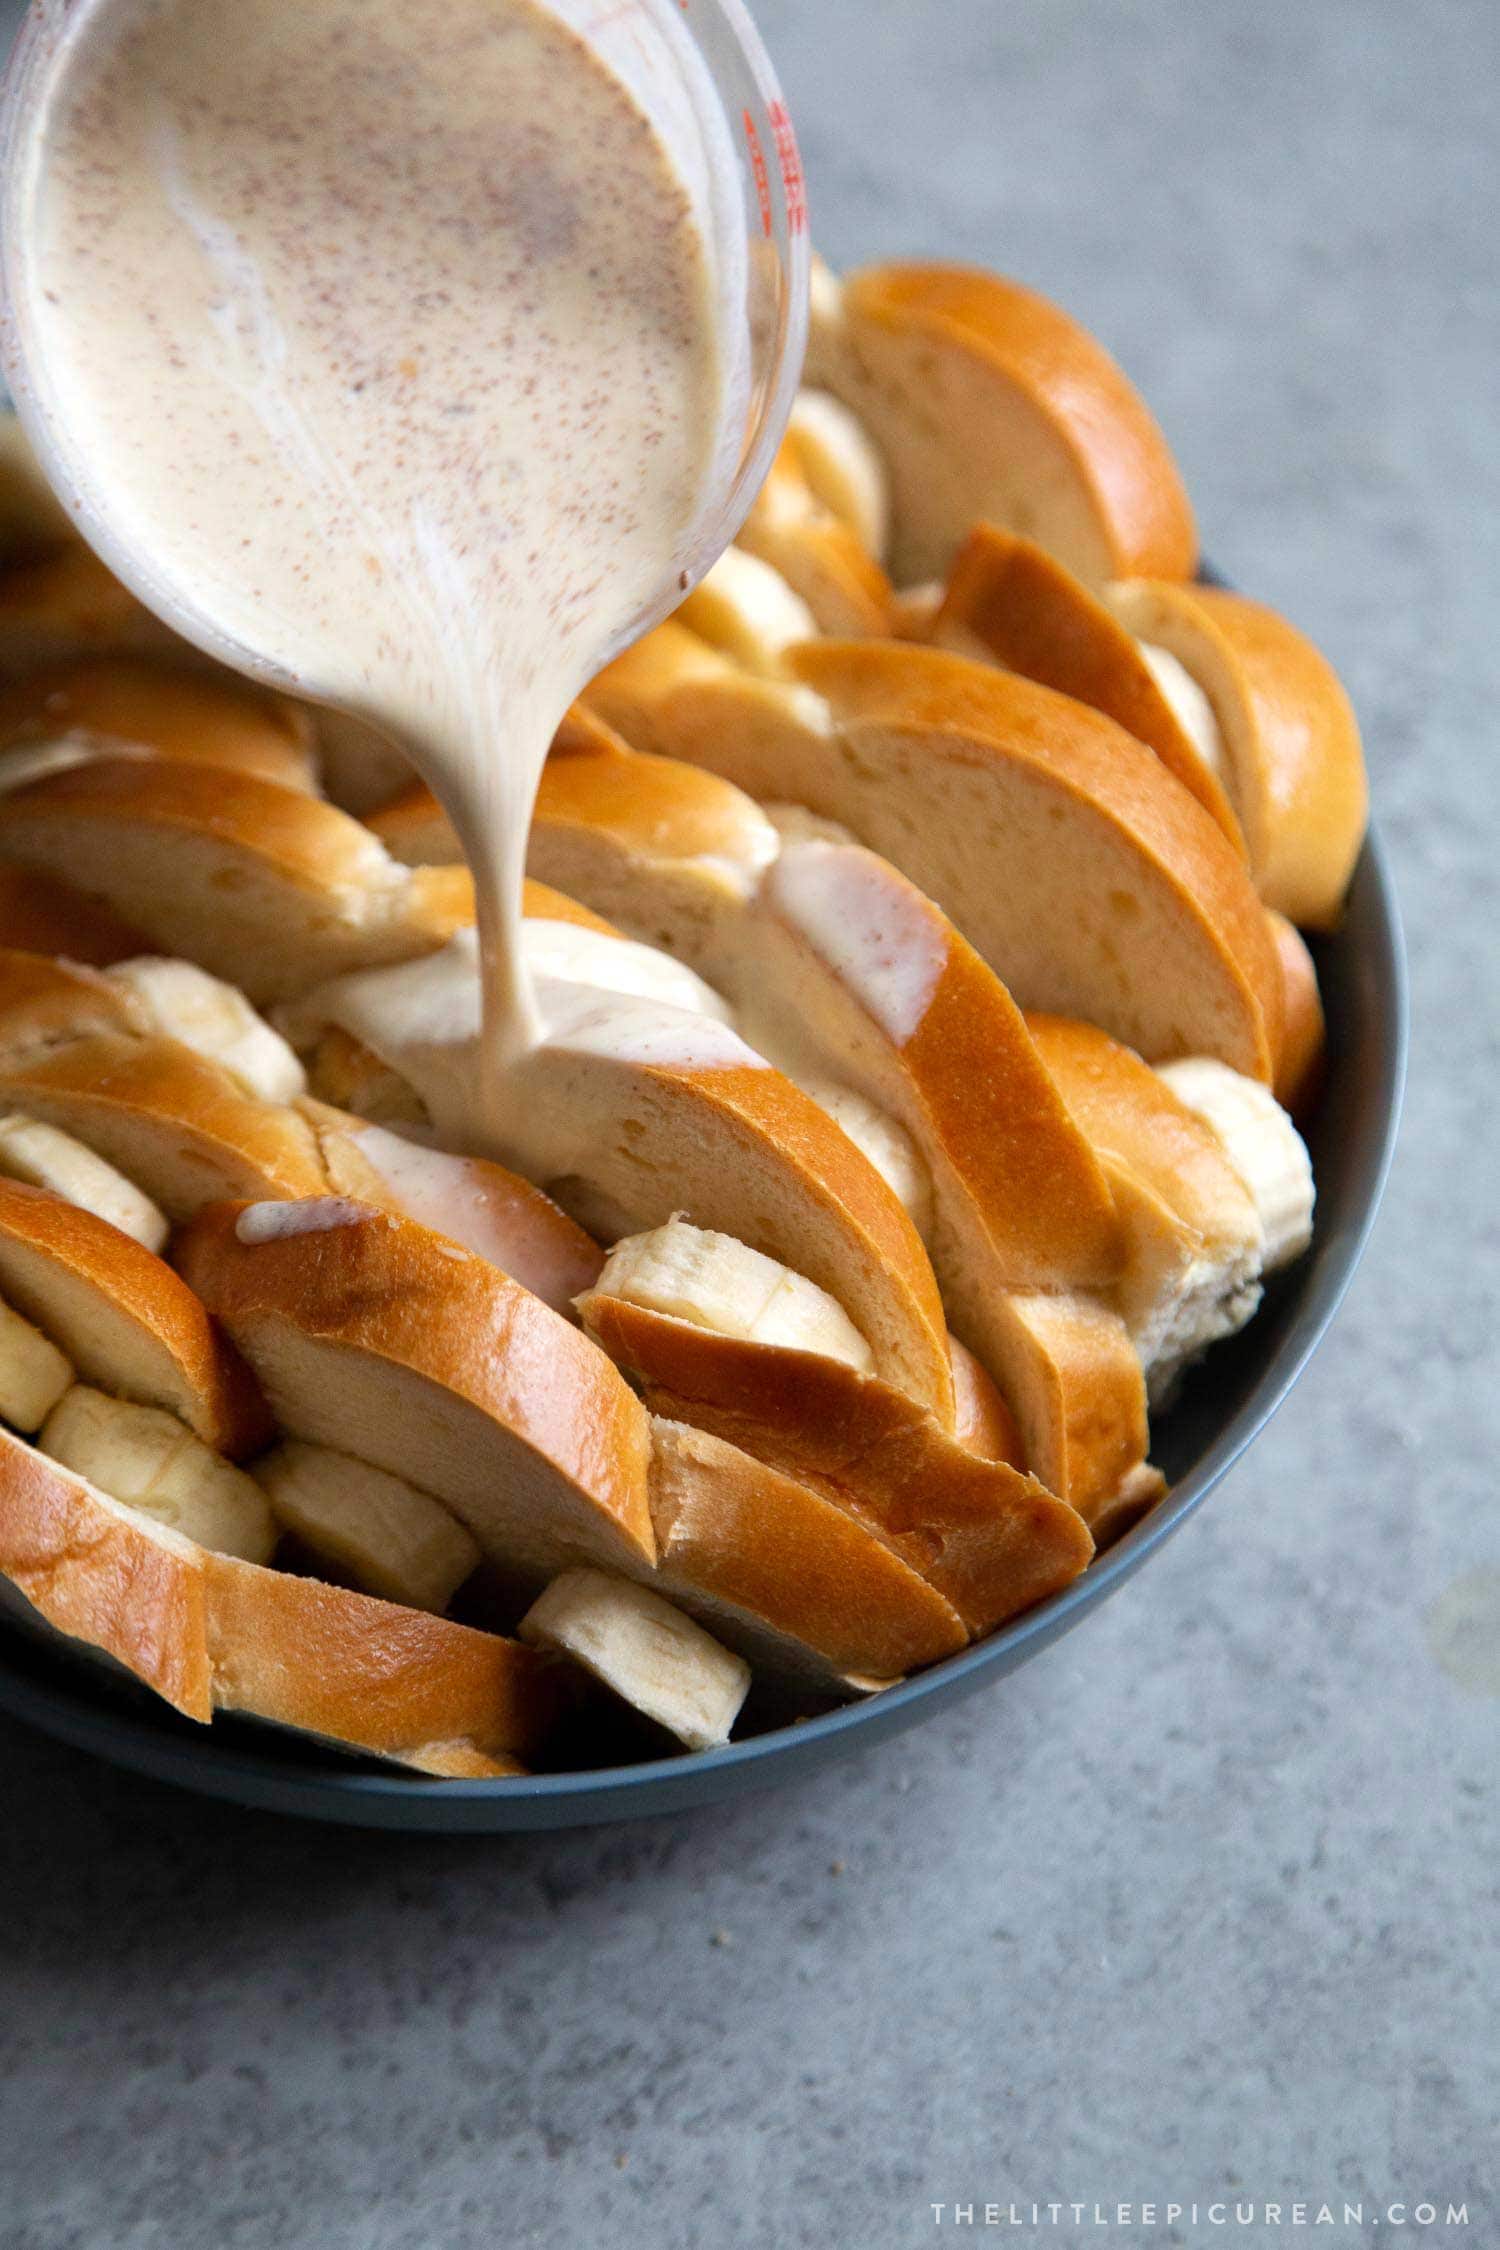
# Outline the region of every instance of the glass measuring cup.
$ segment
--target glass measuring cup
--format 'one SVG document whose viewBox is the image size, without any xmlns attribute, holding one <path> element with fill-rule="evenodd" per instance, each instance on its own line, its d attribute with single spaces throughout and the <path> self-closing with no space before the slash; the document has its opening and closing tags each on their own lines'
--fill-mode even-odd
<svg viewBox="0 0 1500 2250">
<path fill-rule="evenodd" d="M 742 0 L 540 0 L 550 13 L 592 45 L 649 116 L 688 191 L 710 261 L 725 359 L 725 403 L 712 477 L 654 596 L 598 654 L 602 664 L 670 612 L 734 537 L 780 441 L 800 373 L 805 339 L 809 251 L 802 177 L 793 131 L 767 54 Z M 320 678 L 295 645 L 294 625 L 278 619 L 276 647 L 250 645 L 203 607 L 199 574 L 165 563 L 122 512 L 86 442 L 59 409 L 58 390 L 34 310 L 41 287 L 33 214 L 46 159 L 48 119 L 93 31 L 132 0 L 34 0 L 0 88 L 0 359 L 15 405 L 43 469 L 84 537 L 121 580 L 177 632 L 223 662 L 281 688 L 350 708 L 337 683 Z"/>
</svg>

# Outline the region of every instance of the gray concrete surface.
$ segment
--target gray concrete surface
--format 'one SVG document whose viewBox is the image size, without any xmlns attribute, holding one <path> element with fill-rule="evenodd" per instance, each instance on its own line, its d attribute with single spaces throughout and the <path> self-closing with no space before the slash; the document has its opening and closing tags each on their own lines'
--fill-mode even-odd
<svg viewBox="0 0 1500 2250">
<path fill-rule="evenodd" d="M 5 2248 L 465 2250 L 529 2243 L 641 2250 L 915 2246 L 938 2234 L 930 2203 L 1261 2199 L 1365 2200 L 1366 2228 L 1390 2200 L 1467 2201 L 1474 2245 L 1497 2244 L 1496 1473 L 1496 711 L 1500 704 L 1500 215 L 1496 206 L 1500 8 L 1484 0 L 883 0 L 762 3 L 804 137 L 819 237 L 836 259 L 923 249 L 991 259 L 1052 290 L 1096 327 L 1144 385 L 1183 456 L 1213 552 L 1236 579 L 1300 618 L 1344 668 L 1362 712 L 1413 941 L 1417 1024 L 1409 1123 L 1384 1226 L 1333 1339 L 1276 1426 L 1191 1528 L 1085 1629 L 986 1698 L 811 1785 L 716 1815 L 521 1843 L 400 1842 L 279 1826 L 136 1783 L 16 1730 L 0 1732 L 0 2233 Z M 1287 2239 L 1268 2223 L 1223 2230 L 1200 2217 L 1129 2238 L 1194 2244 Z M 998 2239 L 1107 2240 L 1064 2219 Z M 1468 1617 L 1468 1688 L 1437 1659 Z"/>
</svg>

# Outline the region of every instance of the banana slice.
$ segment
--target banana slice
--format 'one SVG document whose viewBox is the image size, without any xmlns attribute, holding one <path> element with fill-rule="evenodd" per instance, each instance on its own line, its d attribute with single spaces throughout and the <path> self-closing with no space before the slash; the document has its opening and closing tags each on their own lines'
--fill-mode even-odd
<svg viewBox="0 0 1500 2250">
<path fill-rule="evenodd" d="M 289 1440 L 254 1465 L 254 1475 L 279 1525 L 296 1535 L 313 1553 L 338 1565 L 363 1591 L 439 1615 L 480 1562 L 480 1548 L 467 1530 L 435 1499 L 402 1479 L 326 1447 Z"/>
<path fill-rule="evenodd" d="M 4 1303 L 0 1301 L 0 1421 L 29 1436 L 37 1432 L 74 1380 L 74 1371 L 68 1359 L 43 1333 Z"/>
<path fill-rule="evenodd" d="M 570 1657 L 624 1701 L 669 1731 L 690 1750 L 705 1750 L 725 1744 L 751 1684 L 750 1667 L 662 1597 L 638 1585 L 592 1570 L 568 1570 L 552 1582 L 520 1623 L 517 1635 L 525 1642 Z"/>
<path fill-rule="evenodd" d="M 873 1356 L 867 1343 L 834 1299 L 811 1281 L 734 1238 L 677 1221 L 619 1242 L 608 1256 L 597 1286 L 598 1292 L 735 1337 L 834 1358 L 863 1373 L 873 1370 Z"/>
<path fill-rule="evenodd" d="M 0 1174 L 30 1186 L 45 1189 L 112 1225 L 153 1252 L 160 1253 L 169 1237 L 169 1222 L 158 1206 L 110 1163 L 64 1131 L 44 1122 L 14 1113 L 0 1117 Z"/>
<path fill-rule="evenodd" d="M 656 947 L 573 923 L 527 917 L 522 929 L 525 958 L 532 975 L 661 1003 L 725 1023 L 730 1021 L 730 1007 L 696 972 Z"/>
<path fill-rule="evenodd" d="M 783 654 L 790 645 L 816 637 L 818 629 L 811 609 L 771 564 L 731 545 L 677 611 L 678 620 L 705 641 L 753 673 L 773 675 L 780 673 Z"/>
<path fill-rule="evenodd" d="M 307 1092 L 305 1071 L 287 1041 L 262 1018 L 238 988 L 185 960 L 147 956 L 116 964 L 106 972 L 110 982 L 128 992 L 145 1012 L 153 1029 L 223 1067 L 248 1094 L 280 1104 L 293 1101 Z"/>
<path fill-rule="evenodd" d="M 805 842 L 818 841 L 844 845 L 852 845 L 858 842 L 852 831 L 837 821 L 820 815 L 803 806 L 782 802 L 766 802 L 762 808 L 779 835 L 783 846 Z"/>
<path fill-rule="evenodd" d="M 890 504 L 888 479 L 883 459 L 861 420 L 828 391 L 808 387 L 798 392 L 787 427 L 804 474 L 816 497 L 858 536 L 867 553 L 883 561 L 889 537 Z"/>
<path fill-rule="evenodd" d="M 896 1193 L 920 1234 L 926 1239 L 932 1215 L 932 1183 L 930 1174 L 910 1134 L 891 1115 L 854 1088 L 795 1070 L 788 1073 L 844 1131 Z"/>
<path fill-rule="evenodd" d="M 1191 1057 L 1160 1066 L 1159 1074 L 1180 1100 L 1213 1128 L 1256 1205 L 1265 1235 L 1264 1271 L 1271 1274 L 1298 1258 L 1312 1241 L 1315 1189 L 1308 1149 L 1290 1118 L 1267 1087 L 1208 1057 Z"/>
<path fill-rule="evenodd" d="M 277 1543 L 277 1527 L 265 1497 L 252 1478 L 215 1453 L 166 1410 L 119 1401 L 85 1385 L 74 1385 L 49 1415 L 38 1440 L 41 1450 L 125 1505 L 219 1553 L 256 1563 L 268 1563 Z"/>
<path fill-rule="evenodd" d="M 1172 651 L 1143 639 L 1136 639 L 1139 652 L 1169 706 L 1201 759 L 1222 787 L 1230 781 L 1225 740 L 1212 704 L 1198 681 Z"/>
</svg>

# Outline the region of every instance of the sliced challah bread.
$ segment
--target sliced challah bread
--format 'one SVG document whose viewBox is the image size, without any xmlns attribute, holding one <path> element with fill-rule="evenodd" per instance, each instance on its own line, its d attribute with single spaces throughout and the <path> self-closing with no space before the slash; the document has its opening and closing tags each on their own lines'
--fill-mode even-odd
<svg viewBox="0 0 1500 2250">
<path fill-rule="evenodd" d="M 167 1409 L 215 1451 L 237 1460 L 255 1451 L 271 1433 L 265 1404 L 250 1372 L 187 1283 L 163 1261 L 117 1228 L 45 1191 L 0 1179 L 0 1296 L 55 1343 L 83 1379 L 125 1400 Z"/>
<path fill-rule="evenodd" d="M 795 433 L 789 433 L 737 536 L 739 548 L 775 569 L 807 606 L 817 630 L 842 637 L 881 636 L 891 629 L 891 587 L 878 561 L 851 526 L 818 496 L 804 464 L 802 444 Z"/>
<path fill-rule="evenodd" d="M 581 1333 L 495 1267 L 425 1227 L 354 1201 L 326 1198 L 301 1202 L 212 1206 L 184 1227 L 175 1251 L 180 1268 L 256 1368 L 282 1434 L 352 1455 L 435 1496 L 467 1524 L 487 1555 L 536 1583 L 581 1560 L 607 1568 L 651 1564 L 654 1552 L 645 1488 L 647 1437 L 644 1413 L 618 1374 Z"/>
<path fill-rule="evenodd" d="M 943 575 L 957 546 L 977 517 L 1030 534 L 1092 584 L 1134 572 L 1172 579 L 1190 575 L 1196 562 L 1196 535 L 1187 496 L 1161 432 L 1140 397 L 1099 343 L 1060 308 L 1014 281 L 954 264 L 886 264 L 863 269 L 839 283 L 825 271 L 815 297 L 806 376 L 854 409 L 883 453 L 892 491 L 892 570 L 900 586 Z"/>
<path fill-rule="evenodd" d="M 868 1691 L 962 1648 L 969 1637 L 957 1610 L 890 1545 L 829 1499 L 702 1429 L 653 1416 L 650 1473 L 651 1510 L 658 1555 L 654 1584 L 759 1671 L 784 1684 L 824 1695 Z"/>
<path fill-rule="evenodd" d="M 663 626 L 593 683 L 589 698 L 605 719 L 642 747 L 705 765 L 761 800 L 789 800 L 841 825 L 901 869 L 944 909 L 1022 1004 L 1092 1020 L 1154 1058 L 1192 1051 L 1215 1053 L 1236 1068 L 1269 1077 L 1280 1037 L 1281 976 L 1261 905 L 1234 846 L 1151 752 L 1100 714 L 1032 682 L 944 651 L 893 643 L 808 642 L 788 658 L 803 690 L 752 679 L 680 630 Z"/>
<path fill-rule="evenodd" d="M 925 635 L 935 645 L 995 663 L 1095 708 L 1151 748 L 1243 852 L 1245 842 L 1225 789 L 1213 733 L 1203 728 L 1194 699 L 1199 693 L 1171 656 L 1137 640 L 1102 599 L 1035 541 L 982 522 L 971 530 L 955 558 L 942 599 Z"/>
<path fill-rule="evenodd" d="M 1271 911 L 1267 916 L 1282 972 L 1282 1037 L 1273 1089 L 1279 1102 L 1295 1116 L 1302 1116 L 1313 1106 L 1322 1082 L 1326 1053 L 1326 1022 L 1316 966 L 1306 943 L 1291 921 Z"/>
<path fill-rule="evenodd" d="M 170 659 L 194 661 L 197 655 L 136 599 L 87 546 L 77 541 L 11 560 L 0 572 L 0 678 L 16 677 L 43 666 L 117 653 L 160 655 Z"/>
<path fill-rule="evenodd" d="M 727 1447 L 695 1453 L 699 1432 L 661 1438 L 611 1363 L 584 1337 L 488 1265 L 419 1227 L 349 1202 L 219 1208 L 202 1213 L 179 1238 L 179 1261 L 258 1370 L 283 1433 L 350 1454 L 430 1492 L 467 1524 L 487 1557 L 530 1588 L 579 1563 L 645 1580 L 789 1681 L 885 1678 L 963 1644 L 964 1628 L 952 1607 L 868 1530 L 810 1490 Z M 844 1618 L 829 1615 L 832 1586 L 841 1573 L 854 1591 Z"/>
<path fill-rule="evenodd" d="M 70 961 L 102 967 L 150 950 L 145 935 L 59 878 L 39 871 L 0 862 L 0 947 L 66 957 Z"/>
<path fill-rule="evenodd" d="M 971 1631 L 980 1634 L 1069 1581 L 1087 1562 L 1092 1546 L 1075 1511 L 1007 1463 L 980 1459 L 872 1370 L 839 1308 L 802 1277 L 716 1235 L 677 1222 L 617 1246 L 579 1307 L 589 1334 L 637 1381 L 654 1413 L 708 1431 L 815 1489 L 870 1527 L 953 1604 Z"/>
<path fill-rule="evenodd" d="M 0 1121 L 0 1170 L 48 1186 L 147 1239 L 166 1230 L 140 1189 L 143 1184 L 173 1218 L 186 1218 L 208 1201 L 230 1198 L 304 1198 L 334 1192 L 414 1217 L 488 1258 L 562 1312 L 597 1273 L 601 1254 L 586 1235 L 529 1182 L 484 1159 L 449 1156 L 310 1099 L 288 1105 L 248 1090 L 246 1081 L 301 1084 L 302 1072 L 290 1050 L 237 994 L 184 963 L 136 962 L 101 976 L 29 955 L 0 955 L 0 1089 L 25 1106 L 26 1117 Z M 222 1062 L 159 1033 L 156 1026 L 191 1033 L 229 1058 Z"/>
<path fill-rule="evenodd" d="M 939 1292 L 919 1236 L 893 1190 L 827 1114 L 714 1017 L 650 999 L 629 1000 L 599 985 L 543 977 L 536 986 L 549 1036 L 508 1074 L 506 1112 L 493 1127 L 499 1153 L 605 1240 L 650 1229 L 682 1211 L 809 1275 L 843 1307 L 873 1350 L 880 1372 L 951 1424 L 952 1380 Z M 304 1029 L 331 1022 L 371 1049 L 417 1088 L 441 1140 L 457 1146 L 474 1134 L 479 985 L 472 946 L 457 942 L 426 963 L 346 978 L 308 997 L 298 1012 Z"/>
<path fill-rule="evenodd" d="M 490 1777 L 519 1772 L 552 1740 L 570 1702 L 567 1679 L 548 1659 L 516 1642 L 350 1591 L 215 1553 L 125 1505 L 4 1431 L 0 1431 L 0 1572 L 21 1597 L 22 1613 L 121 1666 L 189 1718 L 207 1722 L 216 1710 L 244 1713 L 361 1752 L 448 1777 Z"/>
<path fill-rule="evenodd" d="M 433 949 L 473 916 L 472 887 L 463 868 L 403 869 L 362 824 L 323 801 L 251 774 L 172 760 L 103 759 L 55 773 L 0 798 L 0 858 L 64 878 L 143 929 L 154 944 L 231 980 L 258 1002 L 290 996 L 325 976 L 366 964 L 405 959 Z"/>
<path fill-rule="evenodd" d="M 1303 927 L 1326 929 L 1335 926 L 1360 848 L 1368 815 L 1368 790 L 1358 725 L 1342 684 L 1319 650 L 1275 611 L 1237 594 L 1201 585 L 1180 585 L 1142 577 L 1108 588 L 1108 600 L 1125 627 L 1178 664 L 1206 701 L 1227 788 L 1244 832 L 1256 881 L 1267 904 Z"/>
<path fill-rule="evenodd" d="M 132 749 L 167 758 L 242 771 L 307 792 L 316 786 L 312 723 L 303 709 L 225 673 L 184 667 L 159 658 L 119 655 L 36 669 L 0 686 L 0 790 L 8 786 L 7 767 L 35 745 L 62 737 L 102 756 Z"/>
<path fill-rule="evenodd" d="M 1034 1016 L 1028 1023 L 1038 1050 L 1076 1121 L 1108 1169 L 1127 1245 L 1127 1260 L 1114 1292 L 1143 1363 L 1153 1404 L 1167 1399 L 1183 1369 L 1214 1342 L 1242 1328 L 1260 1304 L 1264 1235 L 1254 1201 L 1213 1131 L 1177 1098 L 1156 1071 L 1091 1025 Z"/>
</svg>

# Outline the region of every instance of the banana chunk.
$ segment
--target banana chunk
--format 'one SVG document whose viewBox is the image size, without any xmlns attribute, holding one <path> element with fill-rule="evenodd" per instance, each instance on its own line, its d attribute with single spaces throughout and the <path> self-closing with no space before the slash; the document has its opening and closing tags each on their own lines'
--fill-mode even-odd
<svg viewBox="0 0 1500 2250">
<path fill-rule="evenodd" d="M 596 1288 L 597 1292 L 740 1339 L 813 1353 L 843 1362 L 864 1374 L 875 1365 L 869 1345 L 833 1297 L 811 1281 L 734 1238 L 675 1219 L 664 1226 L 617 1243 L 607 1259 Z"/>
<path fill-rule="evenodd" d="M 321 1445 L 288 1440 L 257 1463 L 253 1473 L 280 1526 L 296 1535 L 312 1552 L 340 1566 L 361 1590 L 441 1616 L 458 1588 L 480 1563 L 480 1549 L 468 1531 L 435 1499 L 396 1476 Z"/>
<path fill-rule="evenodd" d="M 776 801 L 763 803 L 762 809 L 777 832 L 783 847 L 803 842 L 818 841 L 842 845 L 854 845 L 858 840 L 849 829 L 839 822 L 824 817 L 802 806 Z"/>
<path fill-rule="evenodd" d="M 524 957 L 531 975 L 635 998 L 652 1000 L 724 1023 L 730 1020 L 729 1004 L 692 969 L 657 947 L 618 935 L 552 919 L 527 917 L 522 926 Z"/>
<path fill-rule="evenodd" d="M 1136 640 L 1139 651 L 1168 704 L 1204 764 L 1220 784 L 1227 786 L 1230 777 L 1227 754 L 1221 727 L 1209 697 L 1181 660 L 1170 650 L 1143 639 Z"/>
<path fill-rule="evenodd" d="M 818 629 L 811 609 L 773 565 L 733 545 L 718 560 L 676 613 L 682 624 L 754 674 L 779 674 L 782 656 L 790 645 L 816 637 Z"/>
<path fill-rule="evenodd" d="M 40 1428 L 74 1380 L 74 1371 L 67 1357 L 39 1330 L 10 1307 L 0 1301 L 0 1421 L 28 1436 Z"/>
<path fill-rule="evenodd" d="M 169 1237 L 169 1221 L 155 1202 L 101 1156 L 56 1126 L 18 1114 L 0 1116 L 0 1174 L 30 1186 L 45 1189 L 112 1225 L 154 1253 L 160 1253 Z"/>
<path fill-rule="evenodd" d="M 932 1177 L 909 1132 L 893 1117 L 855 1088 L 792 1069 L 789 1073 L 846 1134 L 893 1189 L 925 1240 L 932 1214 Z"/>
<path fill-rule="evenodd" d="M 216 1552 L 259 1564 L 268 1563 L 277 1543 L 277 1526 L 265 1497 L 253 1478 L 216 1454 L 166 1410 L 120 1401 L 85 1385 L 74 1385 L 49 1415 L 38 1442 L 42 1451 L 126 1506 Z"/>
<path fill-rule="evenodd" d="M 726 1744 L 751 1683 L 750 1667 L 660 1595 L 633 1583 L 593 1570 L 577 1569 L 555 1578 L 520 1623 L 518 1637 L 534 1646 L 567 1655 L 634 1708 L 664 1727 L 690 1750 L 706 1750 Z"/>
<path fill-rule="evenodd" d="M 238 988 L 184 960 L 143 956 L 116 965 L 107 971 L 108 980 L 127 992 L 145 1012 L 154 1031 L 175 1040 L 221 1066 L 252 1096 L 278 1103 L 292 1102 L 307 1091 L 305 1070 L 287 1041 L 264 1020 Z"/>
<path fill-rule="evenodd" d="M 1159 1074 L 1180 1100 L 1207 1122 L 1217 1134 L 1230 1161 L 1252 1196 L 1265 1234 L 1264 1273 L 1271 1274 L 1299 1258 L 1312 1240 L 1315 1188 L 1308 1150 L 1291 1119 L 1267 1087 L 1208 1057 L 1191 1057 L 1160 1066 Z"/>
<path fill-rule="evenodd" d="M 805 387 L 797 393 L 787 427 L 803 472 L 815 496 L 858 537 L 866 552 L 883 561 L 889 538 L 890 503 L 889 484 L 883 459 L 860 418 L 828 391 Z"/>
</svg>

